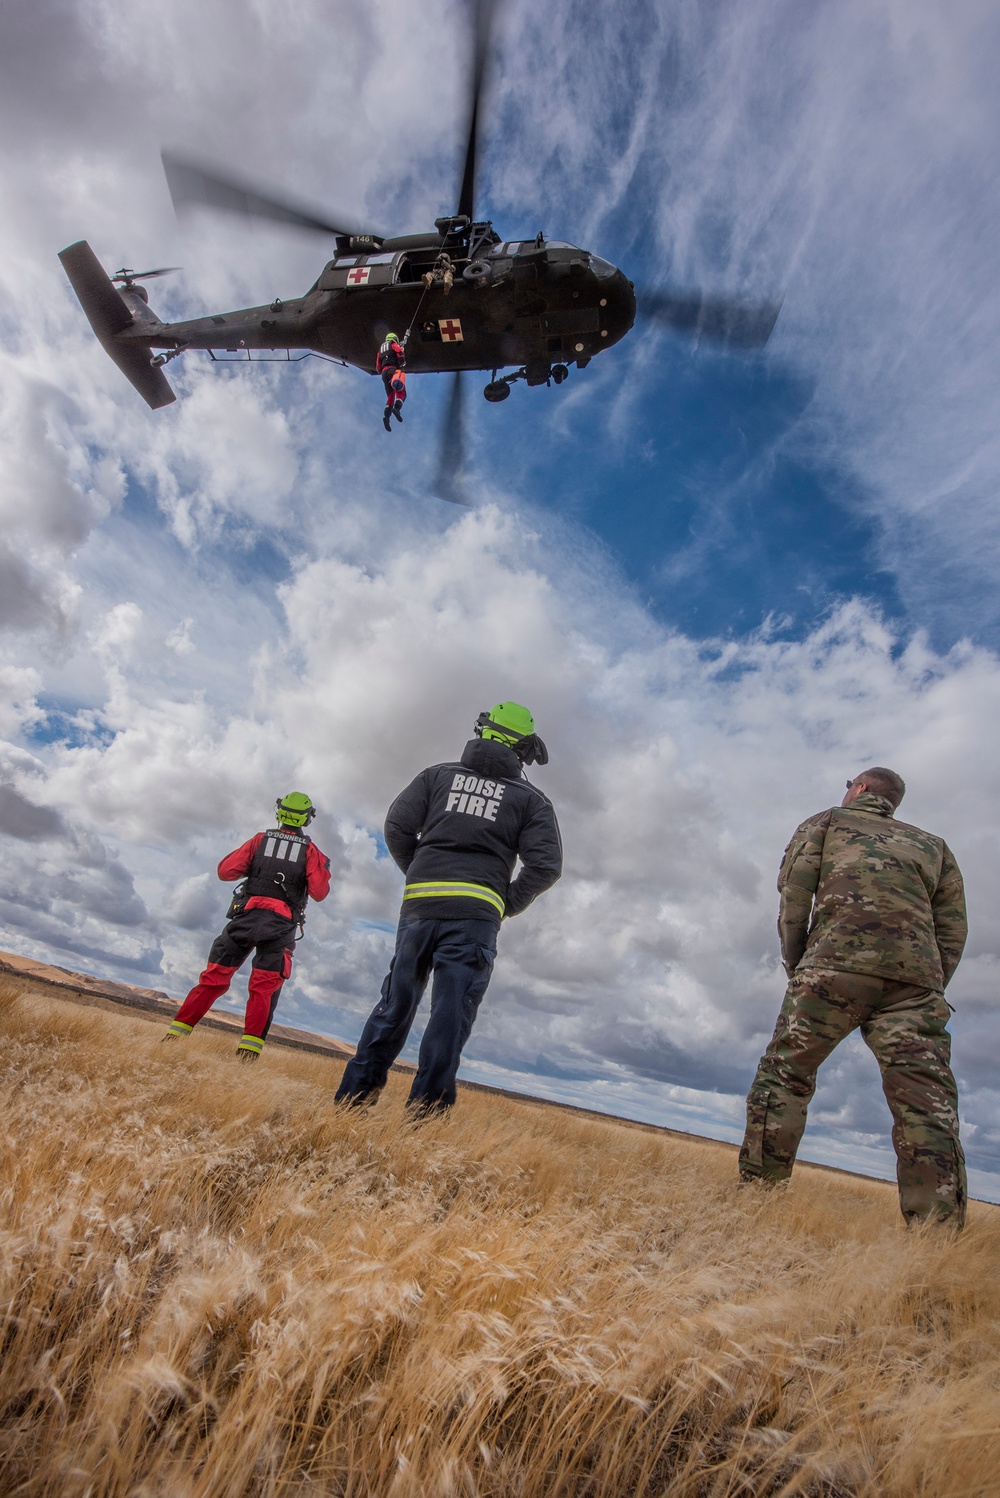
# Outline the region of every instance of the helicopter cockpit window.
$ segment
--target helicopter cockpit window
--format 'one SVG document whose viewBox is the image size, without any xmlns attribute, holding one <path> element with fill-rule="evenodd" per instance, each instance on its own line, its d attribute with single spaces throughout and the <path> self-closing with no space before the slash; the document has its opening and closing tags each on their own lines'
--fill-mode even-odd
<svg viewBox="0 0 1000 1498">
<path fill-rule="evenodd" d="M 567 242 L 552 240 L 544 240 L 544 248 L 549 249 L 575 249 L 576 247 Z M 536 247 L 532 244 L 532 248 Z"/>
<path fill-rule="evenodd" d="M 384 252 L 382 253 L 371 254 L 366 257 L 365 264 L 370 265 L 391 264 L 396 257 L 396 252 Z"/>
<path fill-rule="evenodd" d="M 351 255 L 344 256 L 338 255 L 336 258 L 336 264 L 339 268 L 353 266 L 357 264 L 359 256 Z"/>
<path fill-rule="evenodd" d="M 590 266 L 596 276 L 603 278 L 612 278 L 616 273 L 616 267 L 605 260 L 595 255 L 590 255 Z"/>
</svg>

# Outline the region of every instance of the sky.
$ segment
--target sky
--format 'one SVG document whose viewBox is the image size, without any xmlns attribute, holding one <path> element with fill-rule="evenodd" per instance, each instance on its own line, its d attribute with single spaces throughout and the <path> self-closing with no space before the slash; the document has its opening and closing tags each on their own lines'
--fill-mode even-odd
<svg viewBox="0 0 1000 1498">
<path fill-rule="evenodd" d="M 503 931 L 495 975 L 463 1060 L 463 1076 L 725 1139 L 741 1137 L 744 1097 L 782 998 L 774 883 L 783 847 L 801 819 L 841 800 L 845 779 L 874 762 L 897 768 L 910 785 L 900 816 L 946 837 L 968 880 L 971 942 L 948 994 L 972 1191 L 1000 1201 L 998 848 L 1000 307 L 994 248 L 1000 235 L 999 13 L 980 0 L 795 0 L 499 6 L 483 118 L 478 206 L 506 240 L 545 232 L 614 261 L 642 288 L 784 300 L 765 352 L 729 355 L 644 323 L 557 389 L 517 387 L 502 406 L 470 396 L 471 507 L 444 505 L 431 490 L 446 385 L 413 377 L 403 426 L 385 436 L 377 381 L 321 361 L 221 367 L 194 353 L 170 364 L 177 404 L 151 413 L 96 343 L 55 255 L 85 237 L 105 266 L 184 266 L 148 288 L 161 317 L 190 317 L 303 293 L 331 253 L 322 237 L 199 214 L 175 219 L 158 156 L 164 146 L 392 233 L 416 232 L 456 206 L 470 9 L 458 0 L 409 7 L 316 0 L 115 5 L 108 0 L 14 0 L 0 23 L 0 832 L 7 873 L 0 896 L 0 947 L 181 996 L 195 979 L 229 902 L 215 863 L 270 820 L 276 795 L 304 788 L 322 810 L 311 830 L 333 864 L 333 894 L 312 908 L 278 1018 L 353 1042 L 379 992 L 403 884 L 380 839 L 385 808 L 423 765 L 458 757 L 480 709 L 507 698 L 530 706 L 552 759 L 529 773 L 557 806 L 567 855 L 564 879 Z M 889 1119 L 872 1056 L 854 1039 L 823 1068 L 801 1157 L 891 1177 Z"/>
</svg>

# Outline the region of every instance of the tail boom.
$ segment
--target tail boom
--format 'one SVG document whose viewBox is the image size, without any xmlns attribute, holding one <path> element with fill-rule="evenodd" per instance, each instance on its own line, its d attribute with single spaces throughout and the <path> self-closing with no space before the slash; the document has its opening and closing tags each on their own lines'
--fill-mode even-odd
<svg viewBox="0 0 1000 1498">
<path fill-rule="evenodd" d="M 151 365 L 149 344 L 124 336 L 136 325 L 136 314 L 115 287 L 87 242 L 80 241 L 59 252 L 59 258 L 94 332 L 104 349 L 151 408 L 158 409 L 175 401 L 176 397 L 161 369 Z M 152 326 L 160 326 L 150 317 Z"/>
</svg>

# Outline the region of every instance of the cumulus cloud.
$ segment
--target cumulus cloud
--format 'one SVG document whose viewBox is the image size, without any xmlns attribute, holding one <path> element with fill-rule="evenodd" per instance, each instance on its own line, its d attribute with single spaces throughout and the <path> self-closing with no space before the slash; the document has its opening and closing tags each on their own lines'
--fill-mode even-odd
<svg viewBox="0 0 1000 1498">
<path fill-rule="evenodd" d="M 0 899 L 0 939 L 9 947 L 40 956 L 53 949 L 98 960 L 106 971 L 158 972 L 162 952 L 150 928 L 149 913 L 135 887 L 134 876 L 102 837 L 69 809 L 65 813 L 52 804 L 45 763 L 10 744 L 0 744 L 0 844 L 6 876 Z"/>
<path fill-rule="evenodd" d="M 700 642 L 657 628 L 605 578 L 553 559 L 552 537 L 489 506 L 369 570 L 328 558 L 303 564 L 281 591 L 286 621 L 258 657 L 244 715 L 215 712 L 210 702 L 151 701 L 142 690 L 142 663 L 119 655 L 102 715 L 115 729 L 108 744 L 62 745 L 44 767 L 45 799 L 121 840 L 152 902 L 149 922 L 164 945 L 164 978 L 178 993 L 192 978 L 226 903 L 210 872 L 220 855 L 266 821 L 276 792 L 301 783 L 324 810 L 314 832 L 335 865 L 335 894 L 312 913 L 289 1017 L 351 1036 L 373 1000 L 389 951 L 402 879 L 377 842 L 388 802 L 422 765 L 457 756 L 479 708 L 508 695 L 531 703 L 552 753 L 551 765 L 534 773 L 559 811 L 566 848 L 566 876 L 532 911 L 504 927 L 496 979 L 469 1048 L 470 1062 L 576 1078 L 579 1101 L 599 1082 L 627 1107 L 631 1077 L 666 1088 L 676 1123 L 698 1088 L 718 1094 L 715 1118 L 727 1127 L 771 1028 L 782 988 L 774 930 L 774 879 L 783 844 L 801 817 L 839 800 L 844 777 L 874 759 L 896 765 L 911 784 L 905 813 L 947 836 L 969 878 L 973 927 L 970 961 L 955 980 L 956 1047 L 975 1147 L 991 1159 L 999 1116 L 977 1048 L 993 1038 L 992 987 L 1000 932 L 988 893 L 998 877 L 996 850 L 982 829 L 981 803 L 998 789 L 989 746 L 1000 711 L 1000 667 L 991 653 L 963 646 L 938 656 L 919 637 L 901 642 L 862 602 L 847 604 L 811 637 Z M 817 1098 L 817 1129 L 845 1130 L 868 1149 L 878 1111 L 865 1056 L 844 1053 Z M 126 925 L 138 917 L 111 878 L 103 908 L 96 897 L 99 861 L 72 888 L 81 907 Z M 139 846 L 151 838 L 164 852 L 144 859 Z"/>
</svg>

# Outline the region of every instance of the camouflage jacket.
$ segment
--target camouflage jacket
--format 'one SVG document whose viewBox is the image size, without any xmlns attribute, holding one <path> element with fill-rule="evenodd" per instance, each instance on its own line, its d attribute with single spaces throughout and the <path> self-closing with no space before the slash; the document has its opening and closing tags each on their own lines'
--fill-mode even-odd
<svg viewBox="0 0 1000 1498">
<path fill-rule="evenodd" d="M 866 790 L 847 807 L 827 810 L 802 822 L 786 848 L 779 873 L 780 911 L 778 925 L 783 961 L 789 975 L 797 967 L 852 971 L 940 989 L 951 979 L 961 957 L 968 931 L 962 874 L 943 839 L 894 819 L 890 801 Z"/>
</svg>

